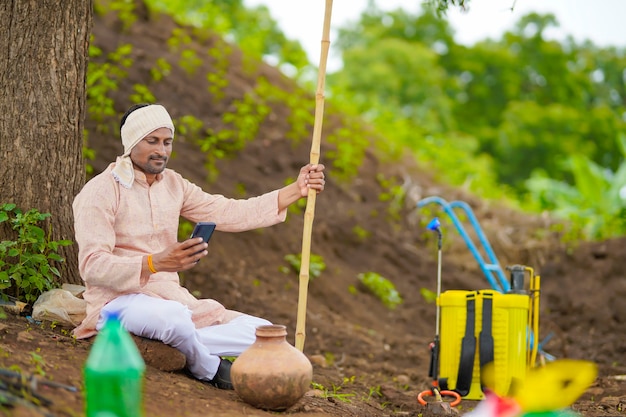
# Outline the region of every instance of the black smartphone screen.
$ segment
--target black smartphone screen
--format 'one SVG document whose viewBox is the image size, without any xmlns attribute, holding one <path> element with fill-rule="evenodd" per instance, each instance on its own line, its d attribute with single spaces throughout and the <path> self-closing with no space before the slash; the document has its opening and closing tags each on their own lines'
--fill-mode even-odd
<svg viewBox="0 0 626 417">
<path fill-rule="evenodd" d="M 213 222 L 198 222 L 195 226 L 190 238 L 203 237 L 204 242 L 208 243 L 217 225 Z"/>
</svg>

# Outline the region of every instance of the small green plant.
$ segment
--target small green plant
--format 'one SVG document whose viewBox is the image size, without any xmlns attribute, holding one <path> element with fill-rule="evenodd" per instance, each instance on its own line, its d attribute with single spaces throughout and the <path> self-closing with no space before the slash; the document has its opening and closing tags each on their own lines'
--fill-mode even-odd
<svg viewBox="0 0 626 417">
<path fill-rule="evenodd" d="M 154 67 L 150 69 L 151 78 L 156 82 L 158 82 L 162 80 L 166 77 L 170 75 L 171 71 L 171 66 L 168 61 L 161 57 L 156 60 Z"/>
<path fill-rule="evenodd" d="M 357 225 L 352 228 L 352 231 L 357 237 L 360 241 L 364 241 L 371 236 L 371 232 L 358 225 Z"/>
<path fill-rule="evenodd" d="M 36 352 L 30 352 L 31 359 L 30 361 L 35 367 L 35 373 L 41 376 L 45 376 L 46 374 L 45 369 L 44 371 L 45 365 L 46 367 L 45 361 L 41 355 L 39 354 L 40 350 L 39 347 Z"/>
<path fill-rule="evenodd" d="M 382 386 L 378 385 L 374 387 L 370 387 L 369 390 L 368 394 L 365 400 L 368 401 L 374 397 L 382 398 L 383 396 L 381 391 L 381 387 Z"/>
<path fill-rule="evenodd" d="M 129 96 L 130 100 L 134 103 L 152 103 L 157 101 L 155 96 L 152 93 L 148 87 L 142 84 L 133 84 L 133 93 Z"/>
<path fill-rule="evenodd" d="M 326 268 L 323 258 L 320 255 L 312 254 L 310 255 L 309 270 L 309 275 L 311 279 L 319 277 Z M 295 272 L 299 273 L 301 269 L 301 254 L 287 254 L 284 258 L 291 266 Z"/>
<path fill-rule="evenodd" d="M 333 384 L 332 391 L 325 387 L 321 384 L 314 382 L 311 383 L 313 389 L 319 390 L 323 393 L 322 396 L 324 398 L 331 398 L 347 403 L 351 403 L 351 398 L 356 395 L 352 393 L 342 393 L 338 392 L 343 388 L 341 386 L 337 386 Z"/>
<path fill-rule="evenodd" d="M 401 297 L 393 284 L 388 280 L 377 273 L 373 272 L 359 273 L 357 278 L 362 282 L 364 286 L 382 301 L 384 305 L 390 309 L 394 309 L 403 302 Z"/>
<path fill-rule="evenodd" d="M 169 48 L 171 52 L 180 52 L 181 47 L 192 43 L 192 39 L 185 29 L 180 28 L 176 28 L 172 30 L 172 36 L 168 39 L 167 43 Z"/>
<path fill-rule="evenodd" d="M 51 216 L 49 213 L 41 213 L 34 208 L 24 213 L 12 203 L 5 203 L 0 206 L 0 223 L 9 222 L 12 229 L 17 232 L 17 240 L 6 240 L 0 242 L 0 290 L 12 289 L 14 297 L 28 303 L 34 302 L 41 293 L 58 286 L 56 279 L 61 276 L 58 270 L 52 263 L 56 262 L 63 262 L 64 260 L 57 252 L 59 247 L 71 245 L 71 241 L 67 240 L 51 241 L 51 227 L 47 234 L 38 224 Z"/>
<path fill-rule="evenodd" d="M 392 220 L 399 220 L 401 216 L 401 210 L 405 203 L 406 197 L 406 192 L 402 185 L 396 184 L 396 179 L 387 179 L 381 174 L 377 174 L 376 179 L 384 190 L 379 196 L 380 201 L 388 203 L 387 211 L 389 216 Z"/>
<path fill-rule="evenodd" d="M 181 52 L 179 63 L 178 61 L 179 66 L 189 74 L 194 74 L 197 69 L 202 65 L 202 61 L 194 50 L 190 49 L 186 49 Z"/>
<path fill-rule="evenodd" d="M 420 288 L 420 293 L 422 297 L 426 302 L 431 303 L 436 302 L 437 297 L 436 293 L 426 288 L 421 287 L 423 288 Z"/>
</svg>

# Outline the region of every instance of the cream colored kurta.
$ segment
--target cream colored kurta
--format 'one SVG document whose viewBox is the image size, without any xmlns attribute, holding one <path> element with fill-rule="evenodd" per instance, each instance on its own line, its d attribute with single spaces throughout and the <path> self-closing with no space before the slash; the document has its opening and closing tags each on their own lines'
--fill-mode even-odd
<svg viewBox="0 0 626 417">
<path fill-rule="evenodd" d="M 142 259 L 144 255 L 157 253 L 178 241 L 179 218 L 183 217 L 192 222 L 211 221 L 217 223 L 217 230 L 229 232 L 239 232 L 268 226 L 284 221 L 286 217 L 286 210 L 278 212 L 278 190 L 256 197 L 245 200 L 228 199 L 221 195 L 210 195 L 172 170 L 166 169 L 150 187 L 143 172 L 135 170 L 135 182 L 130 189 L 123 188 L 111 175 L 114 162 L 106 170 L 89 181 L 75 198 L 73 205 L 76 240 L 79 246 L 79 270 L 86 287 L 84 297 L 87 302 L 87 316 L 73 332 L 77 338 L 90 337 L 96 333 L 95 328 L 102 306 L 121 294 L 139 293 L 180 302 L 192 310 L 192 319 L 198 328 L 219 323 L 224 319 L 225 308 L 213 299 L 197 299 L 181 286 L 178 274 L 171 272 L 160 272 L 150 275 L 146 283 L 141 280 Z"/>
</svg>

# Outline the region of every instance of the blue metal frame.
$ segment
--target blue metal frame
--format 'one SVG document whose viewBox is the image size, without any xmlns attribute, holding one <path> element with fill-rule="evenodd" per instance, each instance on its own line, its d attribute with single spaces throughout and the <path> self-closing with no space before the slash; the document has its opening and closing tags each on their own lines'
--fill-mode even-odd
<svg viewBox="0 0 626 417">
<path fill-rule="evenodd" d="M 447 202 L 445 199 L 435 196 L 424 198 L 417 203 L 417 207 L 420 208 L 432 203 L 439 204 L 452 220 L 459 233 L 463 238 L 487 279 L 492 288 L 497 291 L 507 293 L 510 289 L 510 284 L 503 271 L 497 259 L 470 206 L 466 203 L 462 201 Z M 467 216 L 476 233 L 481 244 L 488 258 L 489 264 L 484 260 L 476 245 L 469 236 L 455 212 L 457 208 L 463 210 Z"/>
</svg>

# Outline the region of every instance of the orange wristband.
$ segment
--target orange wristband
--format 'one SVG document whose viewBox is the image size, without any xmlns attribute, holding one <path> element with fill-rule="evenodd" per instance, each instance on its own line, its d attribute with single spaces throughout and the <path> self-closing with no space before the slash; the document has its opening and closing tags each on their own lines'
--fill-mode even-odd
<svg viewBox="0 0 626 417">
<path fill-rule="evenodd" d="M 147 260 L 148 266 L 151 273 L 153 273 L 153 274 L 158 272 L 155 268 L 153 264 L 153 262 L 152 255 L 148 255 Z"/>
</svg>

